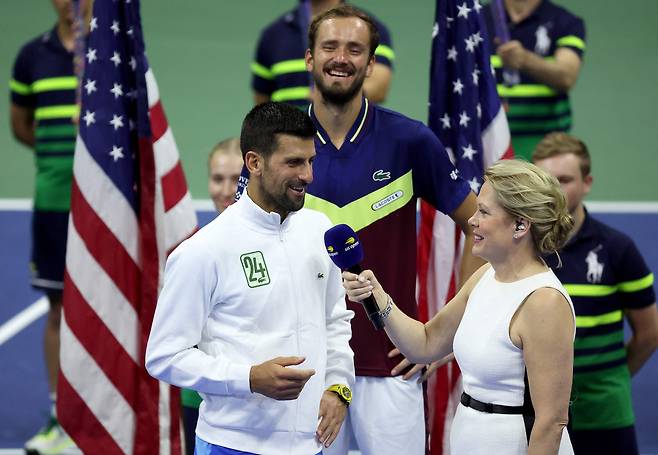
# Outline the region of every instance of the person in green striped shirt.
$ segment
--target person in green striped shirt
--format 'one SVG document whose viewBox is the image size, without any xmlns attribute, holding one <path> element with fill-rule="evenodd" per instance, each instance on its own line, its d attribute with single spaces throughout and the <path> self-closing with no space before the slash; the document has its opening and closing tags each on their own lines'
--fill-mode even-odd
<svg viewBox="0 0 658 455">
<path fill-rule="evenodd" d="M 492 5 L 486 5 L 483 10 L 491 49 L 496 52 L 491 58 L 491 63 L 496 75 L 498 93 L 506 108 L 515 156 L 529 159 L 536 144 L 548 133 L 554 131 L 570 131 L 572 124 L 572 114 L 569 92 L 574 88 L 579 75 L 586 46 L 584 21 L 564 8 L 547 0 L 503 0 L 505 24 L 509 32 L 509 41 L 504 43 L 497 37 Z"/>
<path fill-rule="evenodd" d="M 566 133 L 548 134 L 537 146 L 532 156 L 533 162 L 556 177 L 565 193 L 569 210 L 575 221 L 568 243 L 559 252 L 564 267 L 553 269 L 573 300 L 576 314 L 576 328 L 571 439 L 576 454 L 610 454 L 631 455 L 638 454 L 631 397 L 631 378 L 651 356 L 658 345 L 658 313 L 653 285 L 654 277 L 634 243 L 627 235 L 604 224 L 589 215 L 583 204 L 583 200 L 592 187 L 591 159 L 586 146 L 582 141 Z M 632 333 L 630 339 L 624 340 L 624 319 L 628 320 Z"/>
<path fill-rule="evenodd" d="M 73 157 L 77 132 L 75 124 L 80 111 L 76 101 L 77 78 L 74 73 L 74 53 L 73 6 L 71 0 L 51 0 L 59 20 L 52 29 L 28 42 L 20 49 L 14 63 L 12 77 L 9 83 L 11 130 L 17 141 L 34 151 L 36 171 L 32 224 L 32 286 L 48 295 L 50 306 L 46 321 L 44 336 L 44 350 L 51 404 L 51 415 L 45 427 L 25 443 L 25 449 L 30 453 L 58 454 L 75 450 L 75 444 L 58 424 L 55 411 L 56 390 L 59 367 L 59 332 L 72 175 Z M 89 1 L 82 15 L 88 19 Z"/>
</svg>

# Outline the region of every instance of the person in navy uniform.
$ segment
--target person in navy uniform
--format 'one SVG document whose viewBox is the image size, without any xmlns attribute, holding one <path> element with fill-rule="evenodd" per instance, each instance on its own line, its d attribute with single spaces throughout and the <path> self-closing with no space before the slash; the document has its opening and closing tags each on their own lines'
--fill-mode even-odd
<svg viewBox="0 0 658 455">
<path fill-rule="evenodd" d="M 49 310 L 46 319 L 43 342 L 51 409 L 48 423 L 24 445 L 27 452 L 58 454 L 68 450 L 76 450 L 75 445 L 59 424 L 55 411 L 59 355 L 61 312 L 73 164 L 79 107 L 76 103 L 76 90 L 79 84 L 74 71 L 74 50 L 75 43 L 73 3 L 69 0 L 52 0 L 58 20 L 53 28 L 28 42 L 21 48 L 15 60 L 10 84 L 10 120 L 11 130 L 16 140 L 34 151 L 36 170 L 32 222 L 32 251 L 31 256 L 32 286 L 46 294 L 49 302 Z M 83 2 L 86 6 L 81 14 L 88 24 L 91 12 L 90 2 Z"/>
<path fill-rule="evenodd" d="M 538 144 L 531 156 L 534 162 L 557 178 L 566 196 L 569 209 L 575 221 L 568 243 L 559 252 L 563 266 L 553 269 L 572 297 L 578 318 L 575 345 L 574 382 L 571 435 L 576 454 L 604 453 L 609 454 L 638 454 L 635 432 L 630 380 L 650 357 L 658 345 L 658 315 L 655 292 L 653 287 L 654 277 L 632 239 L 625 234 L 604 224 L 589 214 L 582 202 L 592 188 L 591 158 L 584 141 L 565 133 L 550 133 Z M 628 321 L 632 334 L 629 340 L 624 341 L 624 320 Z M 546 258 L 550 266 L 554 265 L 550 258 Z"/>
<path fill-rule="evenodd" d="M 342 4 L 344 0 L 300 0 L 298 6 L 280 17 L 263 29 L 258 41 L 253 62 L 251 66 L 252 76 L 251 83 L 255 105 L 267 101 L 280 101 L 306 108 L 310 101 L 312 80 L 306 70 L 304 62 L 304 54 L 307 47 L 307 30 L 312 18 L 326 11 Z M 375 51 L 376 61 L 371 75 L 365 82 L 364 88 L 371 102 L 383 103 L 387 97 L 393 73 L 393 63 L 395 56 L 389 31 L 381 22 L 374 18 L 380 34 L 380 42 Z"/>
<path fill-rule="evenodd" d="M 415 294 L 416 274 L 416 201 L 421 197 L 439 210 L 451 216 L 466 234 L 461 277 L 465 280 L 482 262 L 471 255 L 472 232 L 467 220 L 475 211 L 475 197 L 466 181 L 459 176 L 442 145 L 433 132 L 423 124 L 372 103 L 364 84 L 375 70 L 379 33 L 375 22 L 363 12 L 347 4 L 315 17 L 309 29 L 309 48 L 306 52 L 306 66 L 314 81 L 313 103 L 308 111 L 317 129 L 315 144 L 317 155 L 314 165 L 315 179 L 309 186 L 305 206 L 326 213 L 334 224 L 346 223 L 357 232 L 365 250 L 364 267 L 376 268 L 388 288 L 395 289 L 400 308 L 413 317 L 418 317 Z M 425 453 L 425 417 L 421 379 L 423 365 L 414 365 L 408 373 L 403 367 L 410 365 L 404 358 L 394 353 L 394 347 L 383 332 L 375 332 L 359 304 L 347 303 L 357 313 L 352 322 L 353 336 L 350 343 L 355 353 L 356 380 L 353 400 L 340 436 L 326 453 L 345 455 L 352 434 L 362 454 L 402 454 L 417 455 Z"/>
<path fill-rule="evenodd" d="M 569 93 L 574 87 L 578 79 L 586 46 L 584 21 L 564 8 L 546 0 L 503 0 L 505 25 L 509 32 L 510 41 L 502 43 L 496 33 L 492 2 L 485 5 L 483 9 L 491 49 L 495 49 L 497 53 L 490 58 L 496 74 L 498 92 L 506 107 L 515 155 L 529 159 L 535 145 L 550 131 L 569 131 L 573 122 Z"/>
</svg>

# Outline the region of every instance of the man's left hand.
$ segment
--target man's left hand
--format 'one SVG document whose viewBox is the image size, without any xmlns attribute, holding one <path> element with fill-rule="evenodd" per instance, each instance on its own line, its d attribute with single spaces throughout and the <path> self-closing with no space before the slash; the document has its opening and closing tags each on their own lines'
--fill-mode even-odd
<svg viewBox="0 0 658 455">
<path fill-rule="evenodd" d="M 337 437 L 343 422 L 347 413 L 347 406 L 334 392 L 324 391 L 320 404 L 319 415 L 321 419 L 316 430 L 316 437 L 325 447 L 329 447 Z"/>
</svg>

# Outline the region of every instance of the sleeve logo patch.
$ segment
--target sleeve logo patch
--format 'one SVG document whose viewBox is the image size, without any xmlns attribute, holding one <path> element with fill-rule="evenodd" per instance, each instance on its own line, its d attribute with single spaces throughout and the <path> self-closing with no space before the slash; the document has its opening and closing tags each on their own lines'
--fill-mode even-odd
<svg viewBox="0 0 658 455">
<path fill-rule="evenodd" d="M 270 284 L 270 277 L 262 252 L 258 251 L 247 253 L 240 256 L 240 261 L 249 287 L 252 288 L 258 287 Z"/>
</svg>

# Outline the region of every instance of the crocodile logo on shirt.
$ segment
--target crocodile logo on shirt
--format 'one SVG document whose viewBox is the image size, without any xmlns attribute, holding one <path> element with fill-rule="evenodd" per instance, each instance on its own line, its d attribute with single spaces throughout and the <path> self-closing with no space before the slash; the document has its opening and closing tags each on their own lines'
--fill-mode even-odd
<svg viewBox="0 0 658 455">
<path fill-rule="evenodd" d="M 375 171 L 372 176 L 372 177 L 374 181 L 381 181 L 388 180 L 392 177 L 390 172 L 386 172 L 380 169 L 380 170 Z"/>
<path fill-rule="evenodd" d="M 258 287 L 270 284 L 270 277 L 262 252 L 258 251 L 247 253 L 240 255 L 240 261 L 249 287 L 252 288 Z"/>
</svg>

